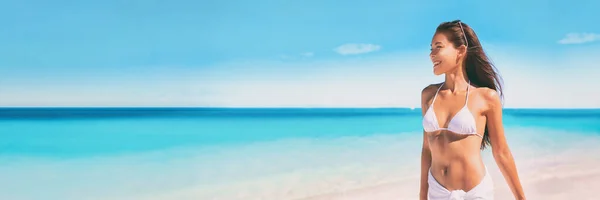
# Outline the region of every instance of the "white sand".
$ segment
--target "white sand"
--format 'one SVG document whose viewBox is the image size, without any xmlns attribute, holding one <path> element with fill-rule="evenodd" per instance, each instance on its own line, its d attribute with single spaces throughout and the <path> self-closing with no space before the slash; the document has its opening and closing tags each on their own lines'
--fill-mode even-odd
<svg viewBox="0 0 600 200">
<path fill-rule="evenodd" d="M 600 188 L 600 151 L 590 151 L 582 149 L 577 151 L 567 152 L 558 155 L 526 160 L 521 160 L 517 163 L 520 177 L 527 199 L 561 200 L 572 199 L 582 200 L 591 199 L 599 199 L 598 194 Z M 301 200 L 379 200 L 402 199 L 418 199 L 419 176 L 410 176 L 409 180 L 381 185 L 375 187 L 352 190 L 344 193 L 335 193 L 305 198 Z M 512 193 L 498 168 L 493 161 L 485 164 L 487 164 L 495 184 L 496 199 L 514 199 Z"/>
<path fill-rule="evenodd" d="M 335 192 L 324 193 L 327 189 L 331 190 L 332 185 L 343 185 L 335 180 L 327 181 L 329 185 L 304 185 L 304 187 L 273 186 L 273 180 L 265 180 L 264 182 L 240 183 L 239 187 L 228 186 L 226 191 L 207 193 L 210 189 L 199 186 L 157 195 L 148 195 L 144 197 L 137 196 L 133 199 L 211 199 L 215 200 L 236 199 L 259 200 L 385 200 L 418 199 L 419 181 L 418 172 L 413 175 L 405 175 L 403 180 L 359 188 L 345 190 L 343 186 L 337 187 Z M 550 157 L 518 162 L 519 173 L 527 198 L 533 200 L 541 199 L 548 200 L 565 200 L 575 199 L 579 200 L 598 199 L 596 192 L 600 189 L 600 167 L 600 158 L 599 154 L 590 153 L 585 155 L 571 156 L 562 155 L 554 157 Z M 496 199 L 500 200 L 507 199 L 514 199 L 510 190 L 495 163 L 487 162 L 488 166 L 496 187 Z M 310 179 L 315 183 L 323 184 L 324 182 L 317 179 Z M 274 190 L 274 188 L 289 188 L 285 190 Z M 309 195 L 322 192 L 324 194 Z M 593 158 L 586 155 L 593 155 Z M 304 181 L 308 184 L 311 181 Z M 313 188 L 323 188 L 319 190 Z"/>
<path fill-rule="evenodd" d="M 419 168 L 418 163 L 412 161 L 410 167 L 400 163 L 385 165 L 377 163 L 337 166 L 338 167 L 298 170 L 292 172 L 220 185 L 197 185 L 166 192 L 162 191 L 155 193 L 149 192 L 142 196 L 132 196 L 124 199 L 196 199 L 219 200 L 379 200 L 418 199 L 419 183 Z M 519 175 L 525 192 L 528 199 L 543 199 L 547 200 L 570 199 L 598 199 L 595 191 L 600 190 L 600 158 L 600 148 L 591 144 L 599 144 L 592 141 L 577 148 L 570 148 L 549 154 L 543 150 L 539 153 L 532 153 L 532 149 L 523 148 L 513 150 L 517 164 Z M 494 181 L 496 193 L 496 199 L 514 199 L 510 190 L 499 170 L 489 151 L 483 153 L 485 162 Z M 418 156 L 410 155 L 401 155 L 405 159 L 417 160 Z M 403 165 L 401 170 L 392 168 Z"/>
</svg>

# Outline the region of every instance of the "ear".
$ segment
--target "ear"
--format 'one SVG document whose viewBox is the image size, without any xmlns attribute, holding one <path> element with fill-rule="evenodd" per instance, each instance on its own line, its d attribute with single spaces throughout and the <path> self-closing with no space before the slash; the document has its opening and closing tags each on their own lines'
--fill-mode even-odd
<svg viewBox="0 0 600 200">
<path fill-rule="evenodd" d="M 459 64 L 462 58 L 464 58 L 467 52 L 467 49 L 465 45 L 462 45 L 457 48 L 456 49 L 457 54 L 456 55 L 456 59 L 455 63 L 458 64 Z"/>
<path fill-rule="evenodd" d="M 459 56 L 463 56 L 464 57 L 466 55 L 467 51 L 467 47 L 465 45 L 461 45 L 458 49 Z"/>
</svg>

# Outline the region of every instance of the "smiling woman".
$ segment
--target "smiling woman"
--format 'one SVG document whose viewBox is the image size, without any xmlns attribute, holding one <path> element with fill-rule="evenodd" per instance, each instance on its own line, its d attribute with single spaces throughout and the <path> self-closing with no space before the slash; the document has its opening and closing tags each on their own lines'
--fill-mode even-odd
<svg viewBox="0 0 600 200">
<path fill-rule="evenodd" d="M 500 99 L 501 89 L 500 78 L 485 53 L 474 31 L 468 25 L 457 20 L 450 22 L 445 22 L 439 25 L 433 37 L 430 56 L 433 63 L 433 71 L 435 75 L 445 74 L 445 81 L 439 84 L 432 84 L 423 89 L 422 93 L 423 135 L 423 145 L 421 164 L 421 183 L 420 198 L 437 200 L 456 199 L 494 199 L 494 186 L 487 168 L 483 162 L 480 150 L 491 144 L 493 148 L 493 155 L 512 191 L 516 199 L 525 199 L 513 158 L 505 138 L 502 122 L 502 105 Z"/>
</svg>

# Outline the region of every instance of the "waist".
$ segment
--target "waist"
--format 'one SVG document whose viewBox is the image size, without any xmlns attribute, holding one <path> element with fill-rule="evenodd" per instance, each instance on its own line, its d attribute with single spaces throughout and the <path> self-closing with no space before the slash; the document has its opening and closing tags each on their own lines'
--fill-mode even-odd
<svg viewBox="0 0 600 200">
<path fill-rule="evenodd" d="M 449 190 L 461 190 L 468 191 L 477 185 L 486 176 L 486 167 L 483 163 L 481 156 L 470 156 L 466 157 L 457 157 L 446 159 L 432 159 L 430 170 L 431 175 L 435 178 L 437 182 Z"/>
</svg>

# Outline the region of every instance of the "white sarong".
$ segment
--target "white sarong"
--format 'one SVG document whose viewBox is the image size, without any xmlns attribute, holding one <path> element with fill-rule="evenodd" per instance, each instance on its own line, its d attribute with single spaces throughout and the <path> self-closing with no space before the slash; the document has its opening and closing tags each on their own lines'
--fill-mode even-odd
<svg viewBox="0 0 600 200">
<path fill-rule="evenodd" d="M 476 186 L 467 192 L 460 190 L 456 190 L 450 191 L 440 184 L 435 179 L 429 170 L 428 177 L 428 185 L 429 183 L 428 192 L 428 199 L 431 200 L 493 200 L 494 193 L 493 182 L 486 167 L 486 173 L 482 181 Z"/>
</svg>

